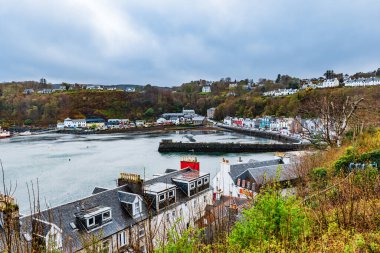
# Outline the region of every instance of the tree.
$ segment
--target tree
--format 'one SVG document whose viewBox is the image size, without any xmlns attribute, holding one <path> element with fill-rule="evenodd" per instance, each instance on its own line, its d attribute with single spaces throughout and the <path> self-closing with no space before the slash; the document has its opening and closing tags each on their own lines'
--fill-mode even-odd
<svg viewBox="0 0 380 253">
<path fill-rule="evenodd" d="M 24 121 L 24 125 L 30 126 L 33 122 L 31 119 L 27 119 Z"/>
<path fill-rule="evenodd" d="M 278 83 L 282 82 L 281 81 L 281 76 L 279 73 L 275 82 Z"/>
<path fill-rule="evenodd" d="M 255 200 L 251 208 L 244 210 L 242 218 L 234 226 L 228 239 L 231 252 L 272 252 L 277 251 L 282 252 L 278 247 L 290 252 L 300 246 L 303 238 L 309 233 L 309 228 L 308 219 L 300 201 L 294 197 L 283 197 L 277 185 L 273 187 L 269 187 L 256 196 Z"/>
<path fill-rule="evenodd" d="M 312 118 L 313 124 L 309 125 L 301 125 L 308 135 L 304 137 L 308 137 L 312 140 L 316 140 L 316 128 L 318 128 L 319 139 L 318 142 L 322 141 L 331 146 L 336 146 L 340 147 L 347 129 L 348 125 L 352 119 L 360 104 L 365 98 L 354 98 L 347 96 L 330 94 L 323 97 L 317 96 L 313 96 L 306 101 L 300 110 L 302 114 L 308 118 Z"/>
<path fill-rule="evenodd" d="M 149 117 L 153 116 L 155 112 L 153 108 L 148 108 L 144 113 L 145 116 Z"/>
</svg>

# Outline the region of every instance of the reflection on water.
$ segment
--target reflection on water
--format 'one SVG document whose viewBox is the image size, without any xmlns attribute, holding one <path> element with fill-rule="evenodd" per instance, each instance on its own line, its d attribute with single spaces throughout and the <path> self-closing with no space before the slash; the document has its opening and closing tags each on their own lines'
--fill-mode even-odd
<svg viewBox="0 0 380 253">
<path fill-rule="evenodd" d="M 3 163 L 7 180 L 17 184 L 16 196 L 22 212 L 27 212 L 29 205 L 27 188 L 26 184 L 39 179 L 40 194 L 42 202 L 53 206 L 89 195 L 95 186 L 112 187 L 116 186 L 116 180 L 120 172 L 138 173 L 150 179 L 154 174 L 163 173 L 167 168 L 178 169 L 181 157 L 189 154 L 161 154 L 157 152 L 158 146 L 161 139 L 172 139 L 176 141 L 188 142 L 192 140 L 196 142 L 272 142 L 274 141 L 231 133 L 212 131 L 178 131 L 169 133 L 141 134 L 129 133 L 123 134 L 99 135 L 43 134 L 45 135 L 18 137 L 0 140 L 0 157 Z M 211 155 L 205 154 L 198 155 L 202 171 L 211 173 L 212 178 L 216 173 L 222 157 L 228 157 L 233 160 L 239 156 L 260 159 L 273 155 L 271 152 L 261 154 L 215 154 Z"/>
</svg>

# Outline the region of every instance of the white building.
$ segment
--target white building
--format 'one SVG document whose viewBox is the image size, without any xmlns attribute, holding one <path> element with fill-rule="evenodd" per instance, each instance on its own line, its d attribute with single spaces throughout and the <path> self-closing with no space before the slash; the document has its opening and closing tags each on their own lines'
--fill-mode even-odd
<svg viewBox="0 0 380 253">
<path fill-rule="evenodd" d="M 242 198 L 251 198 L 255 196 L 259 190 L 261 186 L 270 181 L 276 179 L 280 182 L 296 180 L 296 174 L 292 172 L 290 164 L 285 164 L 282 158 L 274 158 L 271 160 L 263 161 L 249 160 L 248 162 L 244 162 L 239 158 L 239 162 L 232 163 L 228 160 L 223 159 L 221 163 L 220 170 L 213 179 L 212 183 L 217 199 L 220 199 L 221 196 L 226 196 Z"/>
<path fill-rule="evenodd" d="M 327 79 L 325 80 L 321 83 L 317 85 L 317 88 L 327 88 L 338 87 L 339 85 L 339 80 L 336 78 L 332 79 Z"/>
<path fill-rule="evenodd" d="M 350 79 L 345 82 L 345 86 L 350 87 L 370 86 L 380 85 L 380 78 L 374 77 L 370 77 L 372 78 L 366 78 Z"/>
<path fill-rule="evenodd" d="M 238 83 L 230 83 L 229 86 L 230 89 L 236 88 L 238 85 Z"/>
<path fill-rule="evenodd" d="M 264 96 L 276 96 L 274 97 L 281 96 L 285 96 L 294 94 L 298 92 L 298 90 L 296 89 L 277 89 L 279 90 L 275 90 L 266 92 L 263 93 Z"/>
<path fill-rule="evenodd" d="M 86 123 L 86 119 L 74 119 L 66 118 L 64 121 L 64 128 L 85 128 L 87 124 Z"/>
<path fill-rule="evenodd" d="M 20 217 L 23 226 L 20 227 L 23 240 L 30 242 L 34 239 L 47 238 L 56 240 L 39 240 L 46 248 L 55 249 L 64 252 L 84 252 L 85 242 L 82 236 L 95 236 L 99 242 L 96 246 L 103 252 L 137 252 L 150 252 L 163 244 L 167 243 L 169 231 L 175 226 L 179 233 L 189 227 L 196 227 L 200 218 L 204 217 L 206 206 L 213 203 L 213 193 L 210 184 L 210 173 L 203 173 L 185 166 L 180 170 L 169 171 L 149 180 L 143 181 L 139 175 L 122 173 L 117 181 L 118 187 L 110 189 L 96 187 L 90 196 L 55 207 L 41 212 L 41 216 L 31 215 Z M 42 231 L 35 232 L 32 227 L 36 224 L 42 227 Z"/>
<path fill-rule="evenodd" d="M 210 93 L 211 91 L 211 87 L 209 86 L 203 86 L 202 88 L 202 92 L 205 93 Z"/>
</svg>

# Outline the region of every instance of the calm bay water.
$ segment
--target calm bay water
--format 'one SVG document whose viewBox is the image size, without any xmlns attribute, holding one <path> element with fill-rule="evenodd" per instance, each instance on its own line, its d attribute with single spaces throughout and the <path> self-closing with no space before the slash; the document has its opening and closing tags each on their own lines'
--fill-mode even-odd
<svg viewBox="0 0 380 253">
<path fill-rule="evenodd" d="M 233 133 L 210 131 L 183 131 L 177 132 L 154 134 L 138 134 L 134 133 L 102 135 L 47 134 L 32 136 L 18 137 L 0 140 L 0 158 L 3 163 L 7 183 L 11 181 L 13 185 L 17 184 L 15 196 L 23 213 L 27 213 L 29 205 L 27 183 L 39 181 L 40 198 L 44 209 L 47 205 L 54 206 L 90 195 L 95 186 L 110 188 L 116 186 L 116 180 L 120 172 L 137 173 L 148 179 L 155 174 L 163 173 L 167 168 L 178 169 L 180 161 L 183 156 L 193 154 L 161 154 L 157 151 L 159 143 L 163 138 L 186 142 L 193 138 L 196 142 L 257 142 L 266 143 L 274 141 Z M 212 178 L 220 168 L 220 162 L 223 157 L 233 160 L 241 156 L 245 159 L 253 158 L 260 160 L 273 156 L 273 153 L 262 153 L 258 154 L 223 154 L 211 155 L 207 154 L 197 155 L 202 171 L 211 173 Z"/>
</svg>

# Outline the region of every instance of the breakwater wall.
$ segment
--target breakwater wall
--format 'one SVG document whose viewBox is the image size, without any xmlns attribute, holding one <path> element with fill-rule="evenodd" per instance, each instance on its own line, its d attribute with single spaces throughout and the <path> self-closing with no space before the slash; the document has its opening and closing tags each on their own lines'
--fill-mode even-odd
<svg viewBox="0 0 380 253">
<path fill-rule="evenodd" d="M 274 143 L 270 144 L 256 143 L 194 143 L 172 142 L 171 140 L 162 140 L 159 145 L 158 151 L 163 153 L 172 152 L 184 152 L 207 153 L 245 153 L 274 152 L 278 152 L 295 151 L 307 149 L 309 145 L 297 143 Z"/>
<path fill-rule="evenodd" d="M 298 143 L 301 141 L 300 140 L 294 137 L 279 134 L 279 133 L 269 131 L 265 131 L 253 129 L 248 129 L 237 127 L 228 126 L 222 125 L 218 125 L 220 128 L 240 133 L 256 137 L 265 138 L 287 143 Z"/>
</svg>

